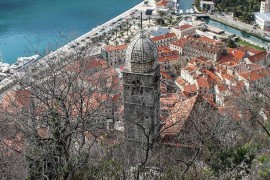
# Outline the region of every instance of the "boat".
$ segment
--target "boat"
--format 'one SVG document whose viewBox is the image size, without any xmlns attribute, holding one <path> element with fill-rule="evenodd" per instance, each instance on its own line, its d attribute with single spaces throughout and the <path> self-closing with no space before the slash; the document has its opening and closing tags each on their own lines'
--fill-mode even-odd
<svg viewBox="0 0 270 180">
<path fill-rule="evenodd" d="M 194 13 L 194 10 L 192 8 L 188 11 L 191 13 Z"/>
<path fill-rule="evenodd" d="M 40 56 L 38 55 L 32 55 L 34 56 L 26 57 L 21 57 L 17 58 L 17 62 L 16 63 L 20 65 L 23 65 L 35 60 Z"/>
<path fill-rule="evenodd" d="M 179 13 L 182 14 L 183 12 L 182 8 L 181 10 L 180 8 Z"/>
<path fill-rule="evenodd" d="M 186 11 L 186 13 L 190 13 L 188 8 Z"/>
</svg>

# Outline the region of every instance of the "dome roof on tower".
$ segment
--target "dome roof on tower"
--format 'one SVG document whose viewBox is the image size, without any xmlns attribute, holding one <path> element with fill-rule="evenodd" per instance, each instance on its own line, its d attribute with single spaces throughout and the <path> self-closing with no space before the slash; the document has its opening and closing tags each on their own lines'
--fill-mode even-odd
<svg viewBox="0 0 270 180">
<path fill-rule="evenodd" d="M 125 64 L 126 69 L 132 72 L 139 72 L 137 73 L 144 72 L 150 72 L 154 70 L 155 70 L 156 66 L 157 66 L 158 54 L 157 48 L 155 44 L 155 43 L 141 33 L 138 36 L 134 38 L 132 42 L 129 45 L 126 52 L 126 66 Z"/>
</svg>

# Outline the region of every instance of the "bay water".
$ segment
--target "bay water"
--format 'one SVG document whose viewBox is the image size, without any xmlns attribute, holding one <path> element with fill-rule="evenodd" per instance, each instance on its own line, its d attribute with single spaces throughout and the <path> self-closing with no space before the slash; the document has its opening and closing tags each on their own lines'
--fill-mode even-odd
<svg viewBox="0 0 270 180">
<path fill-rule="evenodd" d="M 58 45 L 62 45 L 89 31 L 98 25 L 100 25 L 125 11 L 142 1 L 140 0 L 0 0 L 0 53 L 4 58 L 5 62 L 10 63 L 16 62 L 17 58 L 23 56 L 29 56 L 35 54 L 38 52 L 43 53 L 46 49 L 50 49 Z"/>
</svg>

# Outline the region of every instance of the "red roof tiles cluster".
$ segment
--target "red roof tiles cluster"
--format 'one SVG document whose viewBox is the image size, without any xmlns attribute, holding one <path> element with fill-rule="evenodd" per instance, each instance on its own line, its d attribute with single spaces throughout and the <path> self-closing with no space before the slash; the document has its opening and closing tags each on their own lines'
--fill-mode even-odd
<svg viewBox="0 0 270 180">
<path fill-rule="evenodd" d="M 166 33 L 168 34 L 153 37 L 153 38 L 150 39 L 155 42 L 155 41 L 159 41 L 164 39 L 173 38 L 171 37 L 176 37 L 176 34 L 174 33 Z"/>
<path fill-rule="evenodd" d="M 160 71 L 161 76 L 166 79 L 172 80 L 172 78 L 170 74 L 166 72 Z"/>
<path fill-rule="evenodd" d="M 110 45 L 106 46 L 105 49 L 107 51 L 114 51 L 117 50 L 115 51 L 119 50 L 123 50 L 127 49 L 128 44 L 124 44 L 122 45 L 114 46 Z"/>
<path fill-rule="evenodd" d="M 185 25 L 182 25 L 178 27 L 177 27 L 174 29 L 183 30 L 188 29 L 193 27 L 194 26 L 187 24 L 183 24 Z"/>
<path fill-rule="evenodd" d="M 167 5 L 169 1 L 167 0 L 163 0 L 159 1 L 157 4 L 156 2 L 156 6 L 160 7 L 164 7 L 167 6 Z"/>
<path fill-rule="evenodd" d="M 254 70 L 250 72 L 241 73 L 238 75 L 242 77 L 248 81 L 250 81 L 250 82 L 259 80 L 263 78 L 269 78 L 270 74 L 270 71 L 268 69 L 260 68 L 261 69 Z"/>
<path fill-rule="evenodd" d="M 180 38 L 178 41 L 171 43 L 172 45 L 183 48 L 184 47 L 184 43 L 188 40 L 185 38 Z"/>
<path fill-rule="evenodd" d="M 255 63 L 262 61 L 265 61 L 266 59 L 267 52 L 266 51 L 262 51 L 264 52 L 261 52 L 249 57 L 248 58 L 250 62 Z"/>
<path fill-rule="evenodd" d="M 210 87 L 208 82 L 206 78 L 198 78 L 197 80 L 197 84 L 199 88 L 209 88 Z"/>
</svg>

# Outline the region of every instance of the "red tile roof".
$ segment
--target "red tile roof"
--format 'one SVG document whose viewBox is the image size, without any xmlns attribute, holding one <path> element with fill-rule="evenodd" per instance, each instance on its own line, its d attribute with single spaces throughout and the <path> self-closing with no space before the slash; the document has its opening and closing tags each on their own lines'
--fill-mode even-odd
<svg viewBox="0 0 270 180">
<path fill-rule="evenodd" d="M 12 91 L 12 90 L 10 91 L 4 95 L 1 104 L 2 104 L 2 108 L 6 110 L 6 111 L 10 111 L 12 113 L 19 111 L 20 108 L 28 106 L 30 103 L 30 99 L 31 95 L 30 91 L 26 90 L 20 90 Z"/>
<path fill-rule="evenodd" d="M 181 86 L 185 84 L 186 83 L 179 75 L 175 81 L 179 86 Z"/>
<path fill-rule="evenodd" d="M 252 56 L 248 57 L 249 60 L 253 63 L 259 62 L 260 61 L 264 61 L 266 58 L 267 53 L 268 52 L 265 51 L 261 52 Z"/>
<path fill-rule="evenodd" d="M 222 78 L 225 79 L 226 79 L 232 82 L 236 80 L 236 77 L 233 76 L 229 74 L 222 74 Z"/>
<path fill-rule="evenodd" d="M 92 57 L 92 58 L 84 60 L 83 61 L 79 60 L 65 67 L 65 69 L 69 71 L 78 73 L 82 71 L 88 71 L 95 68 L 100 68 L 105 69 L 107 66 L 107 61 L 105 59 L 97 57 Z"/>
<path fill-rule="evenodd" d="M 122 50 L 128 49 L 127 48 L 128 44 L 122 44 L 124 45 L 115 46 L 109 45 L 105 47 L 105 50 L 108 51 Z"/>
<path fill-rule="evenodd" d="M 221 81 L 221 80 L 217 75 L 212 72 L 208 70 L 204 69 L 203 72 L 207 74 L 205 75 L 208 75 L 208 79 L 209 78 L 213 81 L 211 82 L 220 83 Z"/>
<path fill-rule="evenodd" d="M 230 48 L 228 48 L 228 53 L 232 55 L 236 60 L 241 60 L 245 57 L 246 53 L 242 51 Z"/>
<path fill-rule="evenodd" d="M 155 42 L 155 41 L 159 41 L 165 39 L 173 37 L 176 37 L 176 34 L 174 33 L 166 33 L 168 34 L 153 37 L 153 38 L 150 39 Z"/>
<path fill-rule="evenodd" d="M 168 53 L 173 51 L 169 48 L 170 47 L 165 46 L 159 46 L 161 47 L 157 47 L 159 53 Z"/>
<path fill-rule="evenodd" d="M 241 76 L 248 81 L 256 81 L 263 78 L 269 78 L 270 74 L 270 71 L 267 69 L 261 68 L 250 72 L 240 73 L 239 76 Z"/>
<path fill-rule="evenodd" d="M 172 45 L 177 46 L 183 48 L 184 47 L 184 43 L 188 40 L 185 38 L 180 38 L 179 40 L 173 43 L 171 43 Z"/>
<path fill-rule="evenodd" d="M 192 93 L 197 91 L 197 88 L 195 84 L 191 85 L 188 85 L 184 86 L 184 91 L 188 93 Z"/>
<path fill-rule="evenodd" d="M 169 1 L 167 0 L 163 0 L 159 1 L 157 4 L 156 2 L 156 6 L 163 7 L 163 6 L 167 6 L 167 5 Z"/>
<path fill-rule="evenodd" d="M 235 49 L 238 50 L 245 52 L 245 51 L 250 52 L 254 54 L 257 54 L 264 51 L 258 50 L 247 46 L 243 46 Z"/>
<path fill-rule="evenodd" d="M 180 57 L 177 53 L 176 55 L 174 54 L 170 56 L 168 56 L 158 57 L 158 62 L 159 62 L 162 63 L 160 62 L 174 61 L 179 60 L 179 56 Z"/>
<path fill-rule="evenodd" d="M 195 97 L 187 98 L 189 99 L 182 101 L 184 102 L 179 102 L 175 105 L 170 114 L 164 121 L 165 123 L 161 130 L 161 134 L 164 138 L 165 135 L 175 135 L 179 133 L 184 125 L 186 121 L 190 115 L 197 99 L 197 96 L 193 96 Z"/>
<path fill-rule="evenodd" d="M 208 82 L 206 78 L 199 78 L 198 80 L 197 78 L 197 83 L 198 87 L 205 88 L 209 88 L 210 87 Z"/>
<path fill-rule="evenodd" d="M 185 25 L 182 25 L 178 27 L 174 28 L 180 30 L 184 30 L 190 28 L 194 27 L 193 26 L 188 24 L 183 24 Z"/>
<path fill-rule="evenodd" d="M 172 77 L 170 76 L 171 75 L 166 72 L 160 71 L 162 72 L 160 72 L 163 78 L 168 79 L 172 79 Z"/>
</svg>

